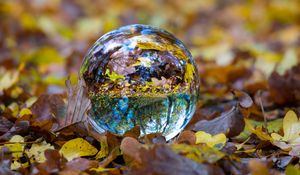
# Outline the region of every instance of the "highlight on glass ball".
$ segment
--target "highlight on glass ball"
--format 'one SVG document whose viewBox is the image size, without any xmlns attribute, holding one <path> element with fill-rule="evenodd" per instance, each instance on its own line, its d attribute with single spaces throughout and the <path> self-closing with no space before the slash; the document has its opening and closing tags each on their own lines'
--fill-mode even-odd
<svg viewBox="0 0 300 175">
<path fill-rule="evenodd" d="M 188 123 L 194 114 L 199 90 L 199 79 L 196 67 L 193 59 L 190 53 L 181 41 L 165 30 L 150 26 L 137 24 L 122 27 L 106 34 L 99 38 L 90 49 L 85 57 L 80 70 L 80 76 L 86 84 L 89 97 L 92 105 L 89 114 L 89 121 L 98 132 L 109 131 L 121 135 L 136 126 L 140 126 L 141 135 L 153 133 L 161 133 L 168 140 L 176 136 Z"/>
</svg>

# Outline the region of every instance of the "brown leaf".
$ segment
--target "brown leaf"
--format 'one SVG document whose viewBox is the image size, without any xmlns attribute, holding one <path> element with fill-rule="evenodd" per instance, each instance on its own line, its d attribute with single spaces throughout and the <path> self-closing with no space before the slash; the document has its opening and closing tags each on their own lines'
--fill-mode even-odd
<svg viewBox="0 0 300 175">
<path fill-rule="evenodd" d="M 61 156 L 58 150 L 52 150 L 48 149 L 50 150 L 46 150 L 44 154 L 45 154 L 46 160 L 44 163 L 39 164 L 33 168 L 31 174 L 35 175 L 46 174 L 53 174 L 57 173 L 61 170 L 63 166 L 66 162 L 66 160 L 62 157 Z"/>
<path fill-rule="evenodd" d="M 139 150 L 141 146 L 141 143 L 140 143 L 135 139 L 131 137 L 125 137 L 122 141 L 120 147 L 120 148 L 123 152 L 124 155 L 129 156 L 129 157 L 134 159 L 134 160 L 139 162 L 141 161 L 140 159 Z"/>
<path fill-rule="evenodd" d="M 116 148 L 120 146 L 121 140 L 122 138 L 119 137 L 109 132 L 106 133 L 107 141 L 108 145 L 110 150 L 111 151 Z"/>
<path fill-rule="evenodd" d="M 176 143 L 177 143 L 181 144 L 179 143 L 191 144 L 191 145 L 195 144 L 196 140 L 196 137 L 194 132 L 187 130 L 186 130 L 182 132 L 178 137 L 176 141 Z"/>
<path fill-rule="evenodd" d="M 159 143 L 163 144 L 166 143 L 166 140 L 164 136 L 163 137 L 161 133 L 151 133 L 146 135 L 145 135 L 140 139 L 147 144 Z"/>
<path fill-rule="evenodd" d="M 91 168 L 95 168 L 98 167 L 98 161 L 94 161 L 83 158 L 76 158 L 71 161 L 67 162 L 63 170 L 64 171 L 85 171 Z"/>
<path fill-rule="evenodd" d="M 67 114 L 65 118 L 64 123 L 62 123 L 61 127 L 63 127 L 74 124 L 74 123 L 84 121 L 88 118 L 86 113 L 87 111 L 90 107 L 90 101 L 88 97 L 87 96 L 87 89 L 83 80 L 80 79 L 77 86 L 73 87 L 72 88 L 71 81 L 68 79 L 66 82 L 66 84 L 68 92 L 68 97 Z"/>
<path fill-rule="evenodd" d="M 300 104 L 300 64 L 298 64 L 298 65 L 289 70 L 282 76 L 277 73 L 278 72 L 273 72 L 268 81 L 270 89 L 270 98 L 276 103 L 280 105 L 290 105 L 294 106 L 295 105 Z"/>
<path fill-rule="evenodd" d="M 197 174 L 206 175 L 220 175 L 224 174 L 220 168 L 207 164 L 199 164 L 192 160 L 181 156 L 173 152 L 170 148 L 165 145 L 157 145 L 149 149 L 149 150 L 142 148 L 140 152 L 141 158 L 141 163 L 139 166 L 132 168 L 129 174 L 136 175 L 141 175 L 139 174 L 148 175 L 153 175 L 151 174 L 160 175 L 164 175 L 168 174 L 177 175 L 185 174 L 192 175 L 199 175 Z"/>
<path fill-rule="evenodd" d="M 51 130 L 52 128 L 53 123 L 57 120 L 64 118 L 65 114 L 66 106 L 63 99 L 64 99 L 63 95 L 59 94 L 46 95 L 45 93 L 45 95 L 41 95 L 38 99 L 33 105 L 30 109 L 34 115 L 35 117 L 33 121 L 32 120 L 32 125 L 34 125 L 42 128 L 46 130 Z M 52 123 L 49 122 L 53 121 L 52 122 Z"/>
<path fill-rule="evenodd" d="M 131 129 L 124 134 L 123 137 L 132 137 L 138 139 L 140 135 L 140 126 L 138 126 L 140 125 L 136 126 Z"/>
<path fill-rule="evenodd" d="M 210 134 L 215 135 L 221 133 L 225 133 L 227 137 L 231 137 L 239 135 L 243 130 L 245 125 L 244 121 L 243 116 L 238 107 L 233 107 L 231 110 L 221 114 L 220 116 L 214 119 L 209 121 L 205 120 L 200 121 L 196 123 L 193 129 L 195 131 L 203 131 Z"/>
<path fill-rule="evenodd" d="M 0 137 L 0 140 L 8 140 L 13 136 L 17 134 L 24 134 L 28 132 L 29 126 L 29 121 L 25 120 L 20 120 L 22 121 L 16 121 L 13 127 L 11 127 L 9 131 L 4 134 Z"/>
<path fill-rule="evenodd" d="M 0 116 L 0 133 L 1 135 L 9 131 L 10 129 L 13 125 L 13 123 L 4 117 L 2 116 Z"/>
<path fill-rule="evenodd" d="M 249 164 L 249 169 L 251 170 L 252 174 L 253 175 L 268 175 L 270 174 L 268 168 L 264 163 L 259 161 L 259 160 L 252 159 L 251 161 L 250 159 L 248 166 Z"/>
<path fill-rule="evenodd" d="M 239 103 L 241 107 L 245 108 L 249 108 L 253 105 L 253 101 L 249 94 L 248 94 L 245 92 L 237 90 L 234 90 L 233 93 L 238 100 Z"/>
</svg>

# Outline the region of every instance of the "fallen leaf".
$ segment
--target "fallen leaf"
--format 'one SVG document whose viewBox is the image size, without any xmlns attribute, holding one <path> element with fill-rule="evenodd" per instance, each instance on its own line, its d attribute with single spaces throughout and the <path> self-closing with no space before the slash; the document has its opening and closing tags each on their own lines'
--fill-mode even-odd
<svg viewBox="0 0 300 175">
<path fill-rule="evenodd" d="M 116 168 L 104 168 L 100 166 L 96 168 L 91 168 L 90 171 L 94 171 L 98 173 L 102 173 L 109 172 L 113 174 L 114 174 L 115 171 L 116 174 L 120 174 L 120 170 Z"/>
<path fill-rule="evenodd" d="M 122 149 L 123 154 L 130 157 L 131 158 L 132 158 L 136 161 L 140 162 L 141 160 L 140 161 L 139 149 L 140 149 L 142 145 L 135 139 L 131 137 L 125 137 L 122 141 L 120 147 L 121 151 Z"/>
<path fill-rule="evenodd" d="M 253 159 L 249 161 L 249 167 L 252 173 L 252 175 L 270 175 L 268 168 L 269 169 L 264 163 L 263 163 L 258 160 Z"/>
<path fill-rule="evenodd" d="M 222 133 L 212 136 L 211 134 L 201 131 L 199 131 L 195 133 L 196 139 L 196 144 L 200 144 L 201 143 L 205 144 L 210 147 L 212 148 L 221 149 L 225 146 L 227 139 L 224 133 Z"/>
<path fill-rule="evenodd" d="M 210 163 L 215 163 L 219 160 L 223 158 L 225 155 L 224 153 L 216 149 L 209 147 L 206 145 L 193 145 L 177 144 L 173 144 L 171 147 L 174 152 L 185 157 L 193 160 L 199 163 L 209 162 Z"/>
<path fill-rule="evenodd" d="M 31 110 L 27 108 L 22 108 L 24 109 L 21 109 L 19 116 L 19 117 L 23 117 L 25 115 L 32 115 L 32 114 Z"/>
<path fill-rule="evenodd" d="M 109 150 L 108 145 L 106 140 L 101 140 L 100 142 L 100 146 L 101 146 L 100 150 L 97 154 L 96 156 L 96 160 L 97 160 L 107 157 L 109 154 Z"/>
<path fill-rule="evenodd" d="M 141 164 L 138 166 L 131 169 L 129 173 L 133 175 L 148 174 L 164 175 L 167 174 L 182 174 L 197 175 L 199 174 L 220 175 L 224 174 L 220 168 L 210 165 L 204 164 L 200 164 L 190 159 L 178 155 L 165 145 L 156 145 L 155 147 L 148 149 L 142 148 L 140 152 L 141 158 Z"/>
<path fill-rule="evenodd" d="M 0 174 L 7 175 L 21 175 L 21 174 L 15 171 L 12 171 L 11 168 L 11 159 L 12 157 L 10 152 L 8 148 L 6 147 L 2 147 L 0 150 Z"/>
<path fill-rule="evenodd" d="M 13 127 L 11 127 L 9 131 L 2 135 L 0 138 L 1 139 L 7 140 L 15 135 L 19 134 L 23 134 L 27 132 L 29 128 L 29 121 L 23 120 L 19 121 L 16 121 Z"/>
<path fill-rule="evenodd" d="M 50 95 L 41 95 L 38 99 L 32 106 L 30 109 L 32 113 L 35 117 L 32 121 L 32 125 L 39 127 L 40 127 L 45 130 L 51 130 L 54 123 L 61 118 L 65 118 L 64 117 L 66 113 L 66 105 L 64 101 L 64 96 L 60 94 L 54 94 Z"/>
<path fill-rule="evenodd" d="M 296 113 L 293 111 L 291 110 L 287 112 L 283 120 L 283 130 L 284 136 L 282 136 L 276 133 L 272 133 L 271 136 L 272 137 L 274 141 L 273 144 L 285 150 L 290 148 L 294 146 L 300 146 L 300 135 L 299 137 L 300 131 L 300 122 L 298 118 Z"/>
<path fill-rule="evenodd" d="M 238 107 L 233 107 L 230 111 L 223 113 L 218 117 L 214 119 L 209 121 L 205 120 L 200 121 L 196 123 L 193 129 L 195 131 L 203 131 L 210 134 L 215 135 L 221 133 L 225 133 L 227 137 L 231 137 L 239 135 L 243 130 L 245 125 L 243 117 Z"/>
<path fill-rule="evenodd" d="M 44 153 L 47 149 L 55 149 L 53 148 L 55 147 L 50 144 L 44 141 L 41 143 L 36 143 L 32 144 L 30 149 L 29 150 L 25 150 L 25 152 L 32 161 L 32 162 L 36 162 L 41 163 L 45 162 L 46 160 Z"/>
<path fill-rule="evenodd" d="M 63 145 L 59 152 L 69 161 L 75 158 L 85 156 L 91 156 L 95 155 L 98 151 L 97 149 L 88 142 L 85 140 L 81 138 L 78 138 L 70 140 Z"/>
<path fill-rule="evenodd" d="M 185 131 L 181 132 L 176 141 L 176 143 L 179 143 L 194 144 L 196 143 L 196 137 L 194 132 L 187 130 L 183 130 Z"/>
<path fill-rule="evenodd" d="M 260 140 L 267 141 L 272 141 L 272 137 L 267 133 L 264 130 L 263 132 L 263 127 L 261 126 L 257 126 L 255 129 L 251 122 L 249 120 L 245 120 L 246 126 L 249 130 L 249 131 L 257 136 Z"/>
<path fill-rule="evenodd" d="M 13 126 L 13 122 L 9 121 L 9 120 L 2 116 L 0 116 L 0 133 L 1 135 L 9 131 L 12 126 Z"/>
<path fill-rule="evenodd" d="M 237 90 L 233 91 L 233 93 L 238 99 L 240 105 L 244 108 L 249 108 L 253 105 L 253 101 L 251 97 L 245 92 Z"/>
<path fill-rule="evenodd" d="M 252 134 L 255 129 L 256 128 L 262 128 L 264 125 L 264 121 L 258 121 L 250 119 L 245 119 L 246 127 L 245 126 L 244 130 L 240 135 L 235 137 L 236 139 L 245 140 Z M 282 119 L 275 119 L 277 120 L 267 121 L 267 128 L 268 133 L 277 132 L 282 128 Z M 268 138 L 268 139 L 270 138 L 265 135 L 267 134 L 264 134 L 265 139 Z M 259 130 L 261 129 L 257 129 Z"/>
<path fill-rule="evenodd" d="M 65 163 L 66 160 L 62 157 L 61 157 L 60 153 L 56 150 L 53 150 L 49 149 L 44 152 L 46 159 L 46 160 L 44 163 L 38 164 L 37 165 L 33 167 L 32 173 L 33 175 L 46 174 L 57 174 L 62 168 Z"/>
<path fill-rule="evenodd" d="M 300 175 L 300 169 L 295 167 L 296 166 L 290 165 L 286 168 L 285 173 L 287 175 Z"/>
<path fill-rule="evenodd" d="M 300 64 L 298 64 L 291 69 L 287 71 L 286 72 L 283 76 L 279 75 L 277 72 L 273 72 L 271 76 L 269 78 L 268 82 L 270 89 L 270 94 L 269 98 L 273 100 L 276 104 L 283 105 L 295 105 L 300 103 L 300 83 L 299 79 L 300 75 Z"/>
<path fill-rule="evenodd" d="M 70 79 L 68 79 L 67 81 L 66 79 L 66 83 L 68 94 L 68 102 L 66 112 L 66 116 L 64 115 L 59 118 L 63 119 L 60 122 L 60 129 L 78 122 L 82 122 L 86 120 L 87 118 L 87 111 L 89 108 L 91 103 L 89 98 L 87 96 L 87 90 L 84 81 L 80 79 L 78 82 L 77 86 L 73 87 L 72 86 Z"/>
<path fill-rule="evenodd" d="M 15 70 L 11 71 L 7 71 L 2 75 L 0 77 L 0 92 L 11 87 L 13 85 L 19 80 L 19 72 L 18 70 Z"/>
<path fill-rule="evenodd" d="M 63 170 L 64 171 L 72 170 L 73 171 L 78 171 L 80 172 L 85 171 L 89 169 L 98 167 L 98 161 L 90 160 L 83 158 L 76 158 L 72 160 L 68 162 L 67 162 Z"/>
<path fill-rule="evenodd" d="M 24 138 L 23 137 L 19 135 L 16 135 L 12 137 L 9 141 L 10 142 L 12 142 L 12 144 L 7 144 L 3 145 L 5 146 L 12 152 L 12 156 L 16 158 L 18 158 L 22 156 L 23 155 L 24 145 L 25 144 L 19 144 L 24 142 Z"/>
</svg>

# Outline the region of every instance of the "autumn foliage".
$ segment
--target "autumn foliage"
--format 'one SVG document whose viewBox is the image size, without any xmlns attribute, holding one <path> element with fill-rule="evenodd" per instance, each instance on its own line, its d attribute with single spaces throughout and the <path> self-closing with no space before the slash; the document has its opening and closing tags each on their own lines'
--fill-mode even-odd
<svg viewBox="0 0 300 175">
<path fill-rule="evenodd" d="M 0 174 L 145 174 L 185 174 L 252 174 L 256 175 L 279 174 L 300 174 L 299 164 L 300 150 L 300 2 L 296 0 L 285 1 L 275 0 L 228 1 L 216 0 L 204 1 L 200 0 L 188 1 L 173 0 L 161 1 L 92 1 L 50 0 L 46 1 L 32 0 L 1 0 L 0 6 Z M 134 23 L 142 23 L 161 27 L 173 33 L 185 43 L 192 53 L 198 68 L 201 83 L 200 90 L 200 97 L 195 115 L 186 128 L 176 137 L 168 142 L 158 133 L 140 137 L 140 130 L 138 126 L 120 136 L 108 132 L 99 134 L 86 122 L 90 101 L 86 97 L 86 90 L 78 79 L 79 67 L 89 46 L 103 34 L 120 26 Z"/>
</svg>

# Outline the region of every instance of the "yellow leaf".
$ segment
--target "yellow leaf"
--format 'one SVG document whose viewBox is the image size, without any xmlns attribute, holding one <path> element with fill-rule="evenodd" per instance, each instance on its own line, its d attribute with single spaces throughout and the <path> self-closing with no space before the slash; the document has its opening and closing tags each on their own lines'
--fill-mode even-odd
<svg viewBox="0 0 300 175">
<path fill-rule="evenodd" d="M 11 103 L 8 107 L 12 112 L 12 114 L 15 118 L 19 112 L 19 105 L 15 102 Z"/>
<path fill-rule="evenodd" d="M 15 87 L 11 90 L 11 96 L 12 98 L 16 98 L 20 96 L 19 95 L 23 92 L 23 89 L 17 86 Z"/>
<path fill-rule="evenodd" d="M 31 110 L 27 108 L 23 108 L 20 112 L 20 117 L 24 116 L 25 115 L 31 115 L 32 114 Z"/>
<path fill-rule="evenodd" d="M 7 144 L 3 145 L 5 146 L 12 152 L 12 156 L 16 158 L 22 157 L 24 148 L 24 145 L 19 143 L 25 142 L 23 137 L 19 135 L 16 135 L 12 137 L 9 141 L 10 142 L 15 142 L 11 144 Z"/>
<path fill-rule="evenodd" d="M 250 121 L 251 120 L 245 119 L 245 123 L 246 127 L 250 130 L 250 132 L 256 135 L 260 140 L 267 141 L 272 141 L 272 139 L 268 134 L 263 131 L 261 126 L 259 126 L 255 128 L 252 125 Z"/>
<path fill-rule="evenodd" d="M 29 108 L 36 102 L 38 98 L 34 96 L 32 97 L 31 97 L 28 99 L 27 99 L 25 103 L 27 108 Z"/>
<path fill-rule="evenodd" d="M 15 170 L 19 169 L 22 165 L 19 161 L 13 160 L 11 164 L 11 168 L 10 166 L 11 170 Z"/>
<path fill-rule="evenodd" d="M 36 144 L 32 144 L 31 148 L 30 149 L 25 151 L 29 158 L 33 161 L 35 160 L 36 162 L 41 163 L 45 162 L 46 159 L 44 153 L 47 149 L 54 149 L 54 146 L 51 145 L 44 141 L 44 142 Z"/>
<path fill-rule="evenodd" d="M 95 171 L 99 173 L 103 172 L 107 172 L 115 170 L 118 170 L 115 168 L 104 168 L 100 166 L 97 168 L 91 168 L 90 171 Z"/>
<path fill-rule="evenodd" d="M 195 145 L 177 144 L 172 144 L 171 146 L 172 150 L 178 154 L 182 155 L 199 163 L 207 162 L 212 163 L 214 163 L 223 158 L 225 155 L 224 153 L 214 148 L 212 148 L 206 145 Z"/>
<path fill-rule="evenodd" d="M 281 141 L 286 142 L 292 145 L 300 145 L 300 135 L 299 137 L 300 131 L 300 122 L 298 118 L 296 113 L 293 111 L 291 110 L 287 112 L 283 120 L 283 128 L 284 136 L 280 136 L 280 135 L 276 133 L 272 133 L 271 135 L 274 140 L 277 141 Z"/>
<path fill-rule="evenodd" d="M 107 157 L 109 153 L 108 145 L 106 141 L 107 140 L 104 140 L 100 142 L 101 148 L 101 150 L 97 153 L 96 158 L 96 160 L 98 160 L 102 158 Z"/>
<path fill-rule="evenodd" d="M 226 144 L 226 141 L 227 139 L 224 133 L 216 134 L 218 135 L 212 136 L 211 134 L 201 131 L 199 131 L 195 133 L 196 137 L 196 144 L 202 143 L 206 144 L 210 147 L 212 147 L 220 149 Z"/>
<path fill-rule="evenodd" d="M 0 91 L 2 91 L 11 87 L 12 86 L 18 81 L 19 77 L 19 71 L 15 70 L 13 71 L 7 71 L 1 76 L 0 74 Z"/>
<path fill-rule="evenodd" d="M 69 161 L 75 158 L 83 156 L 91 156 L 95 155 L 98 151 L 97 149 L 88 142 L 85 140 L 81 138 L 75 138 L 77 139 L 73 139 L 65 143 L 60 150 L 60 153 Z"/>
<path fill-rule="evenodd" d="M 300 123 L 296 114 L 294 111 L 290 110 L 291 111 L 288 111 L 283 120 L 283 124 L 284 138 L 285 141 L 289 141 L 294 139 L 298 137 L 299 137 L 300 129 Z"/>
<path fill-rule="evenodd" d="M 300 169 L 295 166 L 291 165 L 288 165 L 285 171 L 285 174 L 288 175 L 300 175 Z"/>
<path fill-rule="evenodd" d="M 273 139 L 274 140 L 279 141 L 283 141 L 283 137 L 280 135 L 276 133 L 272 133 L 271 136 Z"/>
</svg>

